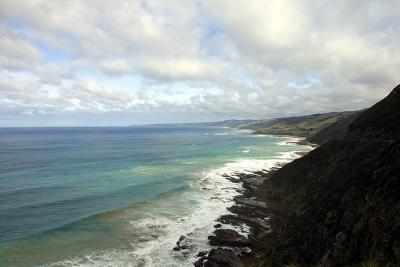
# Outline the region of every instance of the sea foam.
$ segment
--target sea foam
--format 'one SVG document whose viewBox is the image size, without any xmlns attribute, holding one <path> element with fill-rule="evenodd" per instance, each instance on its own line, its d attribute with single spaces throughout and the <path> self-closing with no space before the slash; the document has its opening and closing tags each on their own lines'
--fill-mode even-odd
<svg viewBox="0 0 400 267">
<path fill-rule="evenodd" d="M 199 252 L 206 251 L 211 248 L 207 241 L 208 235 L 213 232 L 215 221 L 219 216 L 231 213 L 226 209 L 234 204 L 234 197 L 238 195 L 242 187 L 242 183 L 235 183 L 226 178 L 226 176 L 234 177 L 240 174 L 249 174 L 259 171 L 268 171 L 273 168 L 296 159 L 299 155 L 294 151 L 278 153 L 274 158 L 264 159 L 241 159 L 201 173 L 191 180 L 190 189 L 177 195 L 175 201 L 187 204 L 179 207 L 183 209 L 187 208 L 191 212 L 186 212 L 184 216 L 176 216 L 175 212 L 179 212 L 179 208 L 170 206 L 162 200 L 158 203 L 150 203 L 155 206 L 159 205 L 157 212 L 149 212 L 143 218 L 129 221 L 126 231 L 140 233 L 140 237 L 132 241 L 130 248 L 110 250 L 97 252 L 51 264 L 48 266 L 163 266 L 167 267 L 178 266 L 186 266 L 195 261 Z M 246 236 L 249 232 L 249 227 L 245 225 L 237 226 L 223 224 L 222 228 L 233 229 Z M 180 236 L 184 236 L 182 244 L 188 248 L 178 251 L 173 250 Z M 288 142 L 281 145 L 290 145 Z"/>
</svg>

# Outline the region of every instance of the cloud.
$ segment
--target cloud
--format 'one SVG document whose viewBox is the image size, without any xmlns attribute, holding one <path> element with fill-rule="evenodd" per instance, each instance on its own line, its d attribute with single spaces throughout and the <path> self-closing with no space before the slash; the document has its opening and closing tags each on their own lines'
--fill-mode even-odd
<svg viewBox="0 0 400 267">
<path fill-rule="evenodd" d="M 135 116 L 140 113 L 144 121 L 162 113 L 162 120 L 177 121 L 189 118 L 194 120 L 254 117 L 288 116 L 319 112 L 365 108 L 381 98 L 397 83 L 400 66 L 400 35 L 400 4 L 397 0 L 313 1 L 309 0 L 233 1 L 222 0 L 188 1 L 164 1 L 160 0 L 142 1 L 48 1 L 40 0 L 28 1 L 22 5 L 16 1 L 4 0 L 0 2 L 0 99 L 2 104 L 0 114 L 19 114 L 32 117 L 38 114 L 122 114 Z"/>
<path fill-rule="evenodd" d="M 127 60 L 123 59 L 111 59 L 109 60 L 103 60 L 100 64 L 100 69 L 107 74 L 112 75 L 122 75 L 132 73 L 132 67 Z"/>
<path fill-rule="evenodd" d="M 148 57 L 154 57 L 153 61 L 170 58 L 171 62 L 174 57 L 184 57 L 182 67 L 175 63 L 175 68 L 183 68 L 188 65 L 186 57 L 195 60 L 201 60 L 201 50 L 199 46 L 200 30 L 196 24 L 196 2 L 183 4 L 179 1 L 170 1 L 168 5 L 161 1 L 151 1 L 144 3 L 140 1 L 121 1 L 117 4 L 106 1 L 61 1 L 57 2 L 39 1 L 32 1 L 22 6 L 14 1 L 2 1 L 1 6 L 3 21 L 17 21 L 24 26 L 20 33 L 24 37 L 35 42 L 46 42 L 47 47 L 52 47 L 62 53 L 67 53 L 79 62 L 83 62 L 90 66 L 91 70 L 99 70 L 111 75 L 117 75 L 131 73 L 135 69 L 142 69 L 140 64 L 144 64 L 143 69 L 155 74 L 155 78 L 164 77 L 165 71 L 154 64 L 147 63 Z M 190 72 L 182 74 L 186 77 Z"/>
<path fill-rule="evenodd" d="M 18 37 L 9 30 L 3 25 L 0 24 L 0 40 L 1 38 L 0 47 L 0 69 L 19 70 L 29 70 L 32 65 L 42 62 L 42 56 L 39 50 L 34 46 L 27 41 Z"/>
<path fill-rule="evenodd" d="M 359 103 L 369 105 L 381 97 L 398 82 L 398 75 L 395 70 L 399 69 L 400 58 L 396 48 L 400 43 L 400 37 L 394 33 L 400 29 L 400 23 L 396 1 L 323 1 L 316 3 L 309 1 L 254 1 L 250 3 L 243 1 L 230 2 L 223 0 L 218 1 L 206 1 L 206 7 L 210 12 L 212 20 L 223 29 L 223 33 L 228 41 L 227 50 L 233 56 L 231 60 L 245 69 L 265 97 L 264 104 L 269 104 L 269 98 L 277 99 L 286 97 L 286 94 L 294 95 L 301 94 L 305 101 L 311 101 L 316 105 L 310 105 L 307 110 L 299 110 L 306 113 L 324 110 L 319 104 L 323 99 L 314 99 L 314 95 L 324 91 L 330 94 L 330 102 L 337 104 L 333 107 L 329 102 L 326 107 L 352 109 L 361 107 L 354 104 L 351 97 L 360 99 Z M 300 90 L 292 87 L 288 90 L 288 84 L 309 78 L 319 81 L 311 87 Z M 296 114 L 295 108 L 287 107 L 290 114 Z M 353 90 L 365 94 L 353 96 Z M 340 96 L 347 95 L 348 100 Z M 284 111 L 283 104 L 279 110 Z M 338 98 L 342 101 L 337 103 Z"/>
</svg>

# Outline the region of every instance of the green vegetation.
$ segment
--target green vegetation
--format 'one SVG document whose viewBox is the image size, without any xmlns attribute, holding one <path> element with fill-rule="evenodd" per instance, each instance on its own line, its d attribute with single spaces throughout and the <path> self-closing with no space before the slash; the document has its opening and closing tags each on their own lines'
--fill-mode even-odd
<svg viewBox="0 0 400 267">
<path fill-rule="evenodd" d="M 324 118 L 320 120 L 314 121 L 305 121 L 298 123 L 294 124 L 280 123 L 275 124 L 271 127 L 255 131 L 255 134 L 261 134 L 284 135 L 290 135 L 302 137 L 308 137 L 313 135 L 336 122 L 337 122 L 337 117 L 327 117 L 329 118 Z"/>
<path fill-rule="evenodd" d="M 329 138 L 337 138 L 341 137 L 347 129 L 348 124 L 355 118 L 354 114 L 358 114 L 358 112 L 332 112 L 334 113 L 316 114 L 306 116 L 281 118 L 266 120 L 245 121 L 237 123 L 235 127 L 242 129 L 248 129 L 253 130 L 255 134 L 284 135 L 288 135 L 309 138 L 314 137 L 327 128 L 332 127 L 328 135 Z M 338 130 L 336 132 L 334 125 L 337 125 Z M 351 117 L 351 120 L 347 119 Z"/>
</svg>

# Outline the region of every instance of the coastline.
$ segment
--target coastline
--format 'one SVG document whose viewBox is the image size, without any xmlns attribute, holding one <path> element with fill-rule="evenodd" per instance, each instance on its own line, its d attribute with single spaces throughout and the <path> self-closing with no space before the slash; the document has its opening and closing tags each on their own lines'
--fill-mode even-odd
<svg viewBox="0 0 400 267">
<path fill-rule="evenodd" d="M 276 160 L 271 168 L 257 170 L 249 172 L 234 173 L 223 175 L 226 179 L 232 182 L 242 184 L 237 190 L 238 194 L 232 198 L 233 205 L 227 208 L 226 214 L 220 216 L 216 219 L 213 232 L 208 234 L 208 243 L 211 248 L 207 251 L 202 251 L 197 254 L 197 261 L 193 263 L 196 266 L 249 266 L 258 261 L 274 248 L 275 240 L 276 242 L 279 226 L 279 222 L 274 213 L 276 210 L 276 205 L 275 201 L 267 198 L 263 189 L 272 174 L 286 164 L 307 154 L 308 152 L 291 151 L 292 160 Z M 318 146 L 304 141 L 302 137 L 284 136 L 292 138 L 281 145 L 308 146 L 313 149 Z M 189 249 L 186 245 L 186 236 L 184 235 L 179 237 L 173 250 L 178 251 Z M 247 228 L 247 233 L 241 232 L 239 229 Z"/>
<path fill-rule="evenodd" d="M 238 183 L 242 183 L 243 188 L 240 195 L 234 197 L 234 205 L 228 208 L 231 214 L 222 215 L 216 220 L 215 231 L 207 237 L 210 245 L 215 247 L 208 252 L 208 255 L 203 255 L 193 264 L 196 266 L 214 266 L 226 264 L 229 266 L 246 266 L 255 262 L 263 256 L 268 249 L 272 249 L 276 233 L 273 229 L 274 219 L 272 212 L 272 206 L 263 195 L 260 189 L 274 171 L 275 171 L 285 164 L 281 162 L 278 166 L 266 171 L 260 171 L 249 174 L 238 174 L 237 177 L 228 177 L 226 178 Z M 239 225 L 246 224 L 249 228 L 249 234 L 246 236 L 239 233 L 234 230 L 226 229 L 220 229 L 221 224 Z"/>
<path fill-rule="evenodd" d="M 284 137 L 293 139 L 291 141 L 287 141 L 288 144 L 292 143 L 298 145 L 309 146 L 313 148 L 316 148 L 320 146 L 319 144 L 308 142 L 310 141 L 306 141 L 307 139 L 308 138 L 297 136 L 291 135 L 273 134 L 256 134 L 258 135 L 262 135 L 274 137 Z"/>
</svg>

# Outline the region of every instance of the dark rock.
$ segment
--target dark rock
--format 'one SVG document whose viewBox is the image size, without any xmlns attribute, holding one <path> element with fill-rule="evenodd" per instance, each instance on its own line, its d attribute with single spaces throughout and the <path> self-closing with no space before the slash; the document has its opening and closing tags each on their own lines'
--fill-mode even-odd
<svg viewBox="0 0 400 267">
<path fill-rule="evenodd" d="M 203 258 L 201 258 L 195 262 L 194 261 L 194 266 L 197 267 L 203 267 L 204 265 L 204 260 L 205 262 L 206 258 L 201 257 Z"/>
<path fill-rule="evenodd" d="M 230 250 L 226 249 L 218 248 L 216 249 L 212 249 L 209 254 L 208 257 L 207 261 L 205 261 L 203 266 L 206 267 L 222 267 L 220 266 L 229 267 L 244 267 L 244 266 L 240 258 L 234 253 Z"/>
<path fill-rule="evenodd" d="M 251 245 L 251 241 L 249 240 L 244 236 L 239 234 L 235 231 L 230 229 L 218 229 L 214 231 L 214 235 L 208 237 L 210 244 L 215 246 L 219 245 L 226 246 L 233 246 L 240 247 L 247 246 Z"/>
<path fill-rule="evenodd" d="M 201 251 L 203 252 L 199 252 L 197 255 L 197 257 L 203 257 L 207 255 L 209 253 L 206 251 Z"/>
<path fill-rule="evenodd" d="M 182 243 L 185 239 L 186 237 L 182 235 L 181 235 L 178 241 L 177 241 L 176 245 L 173 249 L 173 250 L 178 251 L 186 249 L 190 248 L 186 245 L 183 245 Z"/>
</svg>

